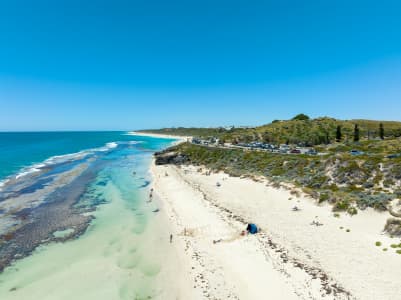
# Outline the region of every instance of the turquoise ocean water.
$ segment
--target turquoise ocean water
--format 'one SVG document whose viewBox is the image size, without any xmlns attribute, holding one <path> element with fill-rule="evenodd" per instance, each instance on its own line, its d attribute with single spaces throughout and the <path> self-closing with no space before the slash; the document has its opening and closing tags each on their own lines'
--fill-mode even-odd
<svg viewBox="0 0 401 300">
<path fill-rule="evenodd" d="M 163 262 L 170 254 L 168 236 L 162 215 L 160 203 L 148 200 L 152 178 L 149 169 L 153 153 L 170 145 L 174 140 L 130 135 L 126 132 L 34 132 L 28 133 L 0 133 L 0 299 L 129 299 L 168 298 L 159 283 L 169 276 L 163 269 Z"/>
<path fill-rule="evenodd" d="M 144 148 L 151 150 L 157 150 L 166 146 L 171 140 L 144 137 L 140 137 L 129 135 L 125 132 L 20 132 L 16 133 L 12 132 L 0 132 L 0 181 L 7 176 L 14 174 L 21 170 L 22 168 L 32 166 L 33 164 L 42 162 L 50 157 L 74 153 L 85 150 L 103 147 L 108 143 L 115 142 L 141 141 Z"/>
</svg>

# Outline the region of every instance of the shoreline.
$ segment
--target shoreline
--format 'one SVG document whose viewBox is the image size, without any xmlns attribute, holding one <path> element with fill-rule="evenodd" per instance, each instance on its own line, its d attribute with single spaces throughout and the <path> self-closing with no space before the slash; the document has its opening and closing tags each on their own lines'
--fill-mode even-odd
<svg viewBox="0 0 401 300">
<path fill-rule="evenodd" d="M 152 159 L 150 151 L 133 150 L 127 145 L 128 151 L 114 154 L 113 160 L 99 158 L 99 164 L 92 160 L 92 165 L 85 173 L 83 179 L 74 168 L 69 174 L 62 173 L 54 189 L 61 187 L 64 193 L 52 192 L 52 201 L 39 206 L 40 215 L 34 212 L 34 217 L 38 217 L 40 222 L 26 225 L 33 231 L 23 239 L 17 236 L 19 244 L 15 247 L 8 247 L 22 252 L 43 230 L 52 231 L 51 239 L 38 237 L 42 243 L 29 255 L 22 257 L 18 252 L 16 258 L 0 275 L 0 299 L 125 299 L 174 299 L 185 292 L 177 293 L 178 289 L 185 277 L 180 275 L 181 265 L 179 258 L 169 242 L 169 230 L 158 201 L 148 202 L 150 176 L 149 169 Z M 66 222 L 55 217 L 64 212 L 64 205 L 83 218 L 90 218 L 89 224 L 78 238 L 71 236 L 81 228 L 71 223 L 77 218 L 67 216 Z M 6 249 L 8 244 L 2 244 L 0 249 Z M 67 180 L 72 177 L 72 186 Z M 40 195 L 27 193 L 33 197 Z M 170 144 L 168 140 L 161 143 Z M 48 210 L 49 205 L 55 209 Z M 75 181 L 80 184 L 74 186 Z"/>
<path fill-rule="evenodd" d="M 389 247 L 391 243 L 400 243 L 399 238 L 392 239 L 381 234 L 386 216 L 368 209 L 353 217 L 343 214 L 338 218 L 334 217 L 330 207 L 326 205 L 319 206 L 311 199 L 302 195 L 292 195 L 289 190 L 272 188 L 267 181 L 256 182 L 246 178 L 231 177 L 223 173 L 214 173 L 207 175 L 208 171 L 199 167 L 187 166 L 178 167 L 169 165 L 155 166 L 154 161 L 151 166 L 155 191 L 162 201 L 172 229 L 177 237 L 177 250 L 189 270 L 187 274 L 195 283 L 193 299 L 207 299 L 206 293 L 212 298 L 255 299 L 266 297 L 266 292 L 275 299 L 395 299 L 401 292 L 398 282 L 401 277 L 401 257 L 392 251 L 384 251 L 374 243 L 380 240 L 384 247 Z M 239 233 L 247 222 L 254 222 L 262 228 L 261 234 L 239 238 Z M 294 205 L 299 207 L 300 211 L 291 211 Z M 313 226 L 313 221 L 321 223 L 323 226 Z M 264 283 L 253 278 L 265 278 Z M 282 289 L 287 290 L 287 294 L 279 294 Z M 221 186 L 216 188 L 216 182 L 220 182 Z M 212 240 L 218 241 L 215 245 Z"/>
<path fill-rule="evenodd" d="M 150 133 L 139 132 L 133 131 L 129 131 L 128 134 L 130 135 L 137 136 L 152 137 L 156 138 L 175 139 L 179 141 L 172 143 L 175 145 L 179 143 L 185 142 L 189 139 L 193 139 L 192 138 L 191 136 L 179 136 L 162 134 Z"/>
</svg>

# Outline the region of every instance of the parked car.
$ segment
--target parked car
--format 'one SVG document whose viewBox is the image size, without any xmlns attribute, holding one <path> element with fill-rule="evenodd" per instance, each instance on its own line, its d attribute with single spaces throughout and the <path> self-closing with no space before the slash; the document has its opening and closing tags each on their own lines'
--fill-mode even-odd
<svg viewBox="0 0 401 300">
<path fill-rule="evenodd" d="M 353 155 L 362 155 L 365 153 L 363 151 L 355 150 L 350 150 L 350 154 Z"/>
<path fill-rule="evenodd" d="M 306 153 L 306 154 L 311 155 L 317 155 L 318 154 L 316 150 L 314 149 L 309 149 Z"/>
<path fill-rule="evenodd" d="M 299 154 L 302 152 L 298 149 L 294 149 L 289 152 L 292 154 Z"/>
<path fill-rule="evenodd" d="M 386 156 L 386 158 L 390 158 L 391 159 L 401 157 L 401 153 L 396 153 L 398 154 L 391 154 Z"/>
</svg>

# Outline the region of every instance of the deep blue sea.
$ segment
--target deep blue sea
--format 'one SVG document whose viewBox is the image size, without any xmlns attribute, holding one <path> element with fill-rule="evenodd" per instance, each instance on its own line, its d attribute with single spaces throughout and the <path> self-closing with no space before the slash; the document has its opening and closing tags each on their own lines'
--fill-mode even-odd
<svg viewBox="0 0 401 300">
<path fill-rule="evenodd" d="M 14 174 L 15 175 L 23 169 L 44 161 L 54 156 L 76 153 L 80 151 L 103 147 L 108 143 L 117 142 L 142 141 L 142 147 L 151 150 L 157 150 L 165 146 L 173 140 L 133 136 L 125 132 L 0 132 L 0 181 L 6 177 Z"/>
</svg>

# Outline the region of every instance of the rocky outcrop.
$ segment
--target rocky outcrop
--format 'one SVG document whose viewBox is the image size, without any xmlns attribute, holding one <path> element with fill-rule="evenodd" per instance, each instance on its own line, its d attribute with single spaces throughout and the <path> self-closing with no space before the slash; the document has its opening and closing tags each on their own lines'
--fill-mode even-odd
<svg viewBox="0 0 401 300">
<path fill-rule="evenodd" d="M 387 208 L 389 212 L 392 216 L 397 218 L 401 218 L 401 200 L 397 199 L 393 199 L 389 204 Z"/>
<path fill-rule="evenodd" d="M 389 208 L 389 213 L 394 217 L 396 217 L 401 218 L 401 210 L 397 211 L 392 207 Z"/>
<path fill-rule="evenodd" d="M 155 163 L 156 165 L 173 164 L 180 164 L 184 163 L 188 161 L 188 159 L 186 156 L 179 153 L 175 151 L 168 151 L 168 148 L 167 151 L 157 152 L 154 154 L 155 158 Z"/>
<path fill-rule="evenodd" d="M 391 218 L 389 218 L 386 223 L 384 230 L 384 231 L 393 236 L 401 236 L 401 219 Z"/>
</svg>

